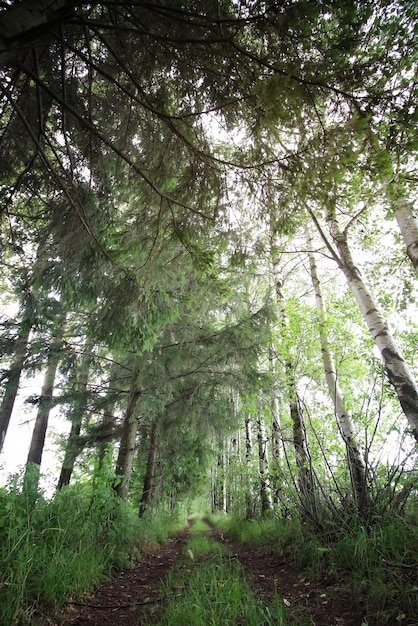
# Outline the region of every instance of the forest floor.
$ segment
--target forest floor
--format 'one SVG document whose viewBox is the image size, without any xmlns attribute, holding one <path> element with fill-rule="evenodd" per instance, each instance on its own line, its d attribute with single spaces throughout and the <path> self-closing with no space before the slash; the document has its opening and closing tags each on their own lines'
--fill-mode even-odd
<svg viewBox="0 0 418 626">
<path fill-rule="evenodd" d="M 156 547 L 142 555 L 134 569 L 118 573 L 112 581 L 104 584 L 92 595 L 86 595 L 78 602 L 69 603 L 60 615 L 45 622 L 45 626 L 138 626 L 142 624 L 158 624 L 165 608 L 164 583 L 170 570 L 185 558 L 184 549 L 191 531 L 186 528 L 170 539 L 167 545 Z M 326 579 L 313 579 L 296 571 L 284 555 L 269 553 L 264 549 L 253 548 L 230 540 L 219 530 L 211 529 L 208 534 L 225 545 L 249 577 L 254 592 L 267 603 L 271 602 L 277 592 L 293 615 L 298 615 L 304 624 L 311 618 L 313 626 L 378 626 L 377 622 L 364 619 L 366 611 L 360 600 L 351 596 L 341 587 Z"/>
</svg>

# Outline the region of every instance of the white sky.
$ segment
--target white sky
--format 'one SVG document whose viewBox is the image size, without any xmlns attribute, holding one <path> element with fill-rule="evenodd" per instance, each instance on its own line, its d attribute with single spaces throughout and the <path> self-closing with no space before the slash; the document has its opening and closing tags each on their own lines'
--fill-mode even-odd
<svg viewBox="0 0 418 626">
<path fill-rule="evenodd" d="M 22 375 L 21 387 L 16 400 L 14 409 L 6 436 L 4 446 L 0 456 L 0 486 L 4 486 L 9 476 L 19 472 L 25 466 L 37 412 L 37 405 L 25 404 L 25 399 L 34 394 L 38 394 L 42 385 L 43 373 L 29 379 Z M 41 471 L 45 476 L 41 482 L 41 486 L 49 492 L 57 485 L 62 459 L 62 453 L 56 443 L 57 434 L 64 434 L 69 431 L 70 425 L 60 413 L 58 409 L 53 409 L 50 414 L 44 450 L 42 458 Z"/>
</svg>

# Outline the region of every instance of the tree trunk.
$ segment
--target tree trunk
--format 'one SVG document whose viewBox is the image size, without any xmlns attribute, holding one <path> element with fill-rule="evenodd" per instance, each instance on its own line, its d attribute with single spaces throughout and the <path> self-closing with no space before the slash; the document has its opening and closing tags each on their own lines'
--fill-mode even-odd
<svg viewBox="0 0 418 626">
<path fill-rule="evenodd" d="M 270 212 L 269 221 L 270 255 L 274 290 L 279 314 L 279 329 L 284 351 L 282 358 L 285 369 L 284 373 L 286 384 L 286 397 L 289 407 L 293 431 L 293 442 L 296 464 L 298 469 L 297 482 L 299 490 L 299 496 L 303 511 L 309 515 L 315 510 L 315 485 L 308 452 L 309 448 L 303 421 L 303 417 L 298 396 L 294 364 L 287 348 L 287 322 L 284 304 L 284 297 L 282 292 L 283 282 L 281 274 L 278 248 L 276 242 L 276 230 L 273 212 Z"/>
<path fill-rule="evenodd" d="M 268 440 L 264 420 L 262 416 L 259 416 L 257 420 L 258 459 L 260 486 L 260 490 L 261 512 L 263 515 L 273 510 L 273 504 L 270 489 L 268 485 L 268 457 L 267 446 Z"/>
<path fill-rule="evenodd" d="M 2 403 L 0 407 L 0 452 L 2 451 L 6 435 L 10 421 L 19 386 L 21 374 L 23 369 L 26 357 L 30 332 L 33 324 L 34 310 L 34 303 L 32 294 L 28 292 L 26 298 L 21 322 L 20 323 L 18 336 L 16 340 L 14 355 L 7 374 L 7 381 L 5 385 Z"/>
<path fill-rule="evenodd" d="M 115 470 L 116 479 L 114 487 L 116 493 L 122 500 L 126 500 L 128 495 L 130 478 L 132 473 L 133 463 L 136 447 L 136 438 L 138 426 L 138 418 L 135 413 L 135 409 L 139 398 L 139 393 L 137 388 L 138 374 L 134 374 L 132 378 L 128 399 L 127 409 L 126 410 L 122 427 L 122 432 L 118 456 L 116 463 Z"/>
<path fill-rule="evenodd" d="M 57 488 L 61 489 L 70 483 L 71 478 L 76 459 L 83 449 L 84 445 L 80 440 L 81 427 L 87 404 L 87 398 L 86 393 L 91 362 L 93 357 L 91 352 L 92 348 L 92 342 L 87 340 L 84 349 L 85 353 L 81 361 L 76 388 L 76 395 L 72 409 L 70 414 L 71 424 L 70 432 L 68 437 L 64 459 L 61 470 Z"/>
<path fill-rule="evenodd" d="M 271 401 L 272 402 L 271 411 L 272 415 L 271 430 L 271 457 L 274 464 L 278 466 L 280 462 L 283 457 L 283 445 L 281 433 L 280 414 L 279 401 L 277 397 L 273 397 Z"/>
<path fill-rule="evenodd" d="M 282 487 L 281 483 L 278 479 L 278 473 L 284 454 L 281 425 L 280 420 L 280 411 L 279 394 L 274 383 L 271 388 L 270 399 L 271 421 L 271 459 L 273 470 L 271 477 L 272 495 L 274 502 L 278 505 L 280 501 L 279 496 Z M 272 377 L 276 381 L 277 373 L 276 358 L 274 354 L 273 346 L 270 346 L 269 357 L 269 365 Z"/>
<path fill-rule="evenodd" d="M 290 416 L 291 416 L 296 465 L 298 469 L 298 483 L 302 507 L 305 512 L 311 512 L 314 498 L 314 487 L 308 452 L 305 429 L 303 421 L 303 415 L 301 410 L 298 396 L 296 391 L 294 378 L 287 382 L 290 398 Z"/>
<path fill-rule="evenodd" d="M 114 428 L 115 420 L 115 414 L 116 400 L 111 400 L 108 404 L 104 410 L 103 415 L 102 425 L 101 440 L 97 443 L 98 453 L 98 467 L 100 470 L 103 466 L 105 458 L 107 445 L 111 440 L 110 434 Z"/>
<path fill-rule="evenodd" d="M 315 487 L 310 465 L 310 461 L 308 451 L 308 443 L 306 438 L 306 434 L 303 422 L 303 417 L 298 396 L 293 364 L 290 358 L 285 353 L 284 357 L 285 365 L 285 373 L 287 396 L 293 430 L 293 442 L 295 453 L 296 464 L 298 469 L 298 483 L 302 507 L 307 512 L 312 512 L 315 505 Z M 286 318 L 283 303 L 282 284 L 277 265 L 277 260 L 272 258 L 275 281 L 276 297 L 279 310 L 281 334 L 285 345 L 286 337 Z"/>
<path fill-rule="evenodd" d="M 154 483 L 155 470 L 158 451 L 158 444 L 157 421 L 156 419 L 152 425 L 151 429 L 149 446 L 146 470 L 142 494 L 139 509 L 139 517 L 143 517 L 145 513 L 151 506 L 153 501 Z"/>
<path fill-rule="evenodd" d="M 401 197 L 397 202 L 397 208 L 395 216 L 405 244 L 407 254 L 413 265 L 417 274 L 418 274 L 418 221 L 414 216 L 412 204 Z"/>
<path fill-rule="evenodd" d="M 226 444 L 224 440 L 217 439 L 215 446 L 218 451 L 216 469 L 214 473 L 214 493 L 213 498 L 215 509 L 215 511 L 220 511 L 227 512 L 227 496 L 226 473 L 226 457 L 225 450 Z"/>
<path fill-rule="evenodd" d="M 367 485 L 366 466 L 364 458 L 355 438 L 354 427 L 351 417 L 345 406 L 345 401 L 339 386 L 334 362 L 330 350 L 325 323 L 326 314 L 322 296 L 321 287 L 317 269 L 315 257 L 312 251 L 312 240 L 308 228 L 305 228 L 312 283 L 314 288 L 319 322 L 319 333 L 322 357 L 328 389 L 333 402 L 336 418 L 345 444 L 354 497 L 359 511 L 367 512 L 371 506 L 371 500 Z"/>
<path fill-rule="evenodd" d="M 26 474 L 29 470 L 31 486 L 34 490 L 38 488 L 39 473 L 44 446 L 52 400 L 55 378 L 61 351 L 64 328 L 64 315 L 59 320 L 59 327 L 51 343 L 42 387 L 40 400 L 26 464 Z M 38 468 L 33 468 L 34 464 Z"/>
<path fill-rule="evenodd" d="M 251 519 L 254 515 L 254 496 L 252 486 L 252 449 L 253 445 L 252 440 L 252 424 L 251 419 L 248 415 L 245 420 L 245 437 L 246 455 L 246 459 L 248 479 L 248 484 L 246 492 L 246 519 Z"/>
<path fill-rule="evenodd" d="M 340 258 L 340 266 L 356 299 L 371 334 L 381 354 L 389 380 L 397 395 L 401 406 L 411 428 L 414 438 L 418 443 L 418 389 L 415 381 L 407 365 L 399 348 L 391 334 L 386 321 L 378 309 L 376 304 L 364 281 L 358 268 L 355 264 L 348 244 L 346 231 L 342 232 L 334 215 L 328 215 L 328 221 L 330 225 L 330 230 L 339 252 Z"/>
</svg>

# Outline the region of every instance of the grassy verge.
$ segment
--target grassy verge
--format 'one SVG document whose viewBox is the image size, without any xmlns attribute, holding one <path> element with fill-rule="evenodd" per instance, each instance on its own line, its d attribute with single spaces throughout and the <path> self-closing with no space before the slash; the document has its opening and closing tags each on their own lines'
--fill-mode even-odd
<svg viewBox="0 0 418 626">
<path fill-rule="evenodd" d="M 367 529 L 360 524 L 352 526 L 350 530 L 334 534 L 332 540 L 328 537 L 321 537 L 306 530 L 296 520 L 280 521 L 272 519 L 257 521 L 243 521 L 228 516 L 218 517 L 211 516 L 210 521 L 240 542 L 245 542 L 250 545 L 286 553 L 297 569 L 305 571 L 313 577 L 333 578 L 357 596 L 364 598 L 370 614 L 383 623 L 395 623 L 401 625 L 417 624 L 418 606 L 418 528 L 416 521 L 399 517 L 384 519 Z"/>
<path fill-rule="evenodd" d="M 21 484 L 15 484 L 0 490 L 0 624 L 18 625 L 34 624 L 44 616 L 62 606 L 66 600 L 80 596 L 83 592 L 91 590 L 111 574 L 112 570 L 131 567 L 139 553 L 149 544 L 166 542 L 170 533 L 176 529 L 170 516 L 161 512 L 157 519 L 139 520 L 136 511 L 116 498 L 111 487 L 96 482 L 67 488 L 56 494 L 52 500 L 47 500 L 36 494 L 25 491 Z"/>
</svg>

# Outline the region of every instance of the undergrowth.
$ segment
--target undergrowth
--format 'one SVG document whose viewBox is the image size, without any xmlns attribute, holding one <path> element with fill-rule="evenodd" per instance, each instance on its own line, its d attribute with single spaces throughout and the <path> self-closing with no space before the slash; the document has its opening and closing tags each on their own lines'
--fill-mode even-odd
<svg viewBox="0 0 418 626">
<path fill-rule="evenodd" d="M 83 592 L 91 590 L 112 573 L 112 569 L 125 569 L 131 567 L 138 554 L 148 543 L 166 543 L 170 532 L 169 516 L 162 513 L 153 519 L 139 520 L 137 513 L 130 505 L 123 503 L 116 497 L 110 484 L 99 480 L 65 488 L 49 500 L 37 493 L 27 489 L 22 478 L 16 475 L 6 488 L 0 489 L 0 623 L 9 626 L 15 624 L 23 625 L 35 623 L 37 619 L 63 605 L 68 598 L 80 596 Z"/>
<path fill-rule="evenodd" d="M 415 519 L 408 520 L 404 517 L 383 518 L 367 528 L 360 523 L 354 523 L 350 529 L 334 533 L 332 537 L 320 536 L 310 531 L 297 520 L 283 520 L 273 519 L 244 521 L 228 516 L 209 516 L 209 520 L 238 541 L 286 554 L 297 569 L 306 571 L 313 577 L 333 579 L 342 584 L 355 595 L 364 598 L 370 615 L 383 624 L 390 623 L 418 626 L 418 526 Z"/>
</svg>

